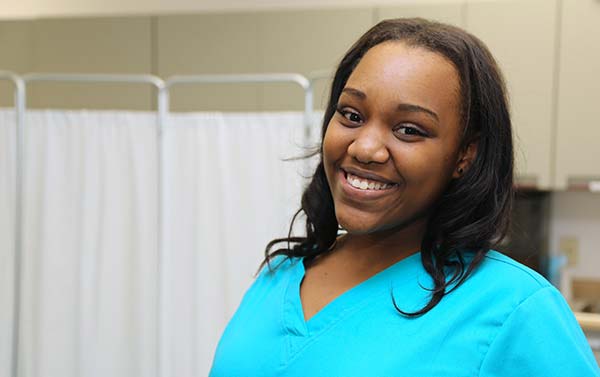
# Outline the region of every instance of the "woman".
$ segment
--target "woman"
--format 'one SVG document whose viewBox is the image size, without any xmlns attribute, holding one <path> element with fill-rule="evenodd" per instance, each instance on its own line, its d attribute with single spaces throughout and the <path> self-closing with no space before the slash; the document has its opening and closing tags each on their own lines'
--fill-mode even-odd
<svg viewBox="0 0 600 377">
<path fill-rule="evenodd" d="M 600 374 L 586 339 L 560 293 L 538 274 L 491 249 L 505 234 L 511 205 L 513 165 L 511 126 L 503 80 L 494 59 L 479 39 L 455 27 L 418 19 L 385 20 L 368 31 L 346 54 L 337 68 L 323 122 L 321 160 L 302 198 L 301 210 L 306 216 L 306 236 L 273 240 L 268 246 L 264 269 L 247 293 L 223 335 L 216 352 L 211 376 L 596 376 Z M 283 242 L 287 247 L 272 251 L 273 245 Z"/>
</svg>

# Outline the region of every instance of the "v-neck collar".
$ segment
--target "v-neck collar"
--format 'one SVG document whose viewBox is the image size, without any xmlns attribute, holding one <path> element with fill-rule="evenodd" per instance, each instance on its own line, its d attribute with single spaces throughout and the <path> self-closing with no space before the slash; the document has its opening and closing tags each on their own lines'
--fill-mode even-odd
<svg viewBox="0 0 600 377">
<path fill-rule="evenodd" d="M 307 340 L 317 336 L 331 327 L 344 318 L 365 306 L 372 299 L 383 294 L 389 294 L 392 287 L 410 280 L 415 280 L 423 270 L 419 251 L 397 262 L 341 294 L 312 316 L 309 320 L 305 321 L 300 295 L 300 285 L 305 274 L 305 270 L 303 258 L 294 259 L 295 264 L 291 272 L 284 296 L 283 309 L 283 321 L 284 331 L 290 336 L 298 341 Z M 292 340 L 290 352 L 295 348 Z"/>
</svg>

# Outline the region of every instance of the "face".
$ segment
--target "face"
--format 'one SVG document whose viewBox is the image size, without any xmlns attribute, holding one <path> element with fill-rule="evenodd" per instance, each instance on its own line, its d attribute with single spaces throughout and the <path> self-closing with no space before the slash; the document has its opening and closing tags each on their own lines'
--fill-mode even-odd
<svg viewBox="0 0 600 377">
<path fill-rule="evenodd" d="M 331 189 L 338 223 L 350 233 L 368 234 L 405 228 L 415 223 L 424 224 L 432 207 L 446 188 L 450 180 L 459 176 L 459 169 L 465 162 L 464 155 L 460 150 L 460 137 L 462 129 L 460 114 L 460 88 L 458 75 L 452 63 L 443 56 L 419 47 L 411 47 L 399 42 L 386 42 L 370 49 L 363 57 L 349 78 L 337 104 L 337 110 L 329 123 L 323 142 L 323 161 L 328 182 Z"/>
</svg>

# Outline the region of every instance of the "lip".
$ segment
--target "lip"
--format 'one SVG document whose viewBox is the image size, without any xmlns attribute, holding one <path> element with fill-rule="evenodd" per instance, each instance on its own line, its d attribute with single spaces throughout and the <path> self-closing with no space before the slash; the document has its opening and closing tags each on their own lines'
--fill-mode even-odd
<svg viewBox="0 0 600 377">
<path fill-rule="evenodd" d="M 352 167 L 348 166 L 344 166 L 340 168 L 342 171 L 359 177 L 377 181 L 388 184 L 394 185 L 398 184 L 375 173 L 363 171 L 359 169 Z"/>
<path fill-rule="evenodd" d="M 341 184 L 341 188 L 344 195 L 349 198 L 352 199 L 364 201 L 365 200 L 377 199 L 388 195 L 398 190 L 398 185 L 396 184 L 392 187 L 387 189 L 379 190 L 364 190 L 353 187 L 346 179 L 346 172 L 342 169 L 338 169 L 338 178 Z M 357 175 L 351 171 L 346 171 L 352 174 Z M 372 178 L 377 180 L 381 180 L 381 178 Z M 389 180 L 384 180 L 381 182 L 389 182 Z M 369 178 L 362 175 L 360 175 L 365 178 Z"/>
</svg>

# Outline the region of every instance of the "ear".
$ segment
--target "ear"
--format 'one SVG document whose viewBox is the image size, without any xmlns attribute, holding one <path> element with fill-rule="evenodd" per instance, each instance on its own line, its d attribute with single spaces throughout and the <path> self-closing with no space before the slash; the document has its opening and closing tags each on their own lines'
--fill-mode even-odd
<svg viewBox="0 0 600 377">
<path fill-rule="evenodd" d="M 460 152 L 458 158 L 452 177 L 455 179 L 460 177 L 466 172 L 473 162 L 477 154 L 478 140 L 473 140 L 466 145 L 466 147 L 463 147 Z"/>
</svg>

